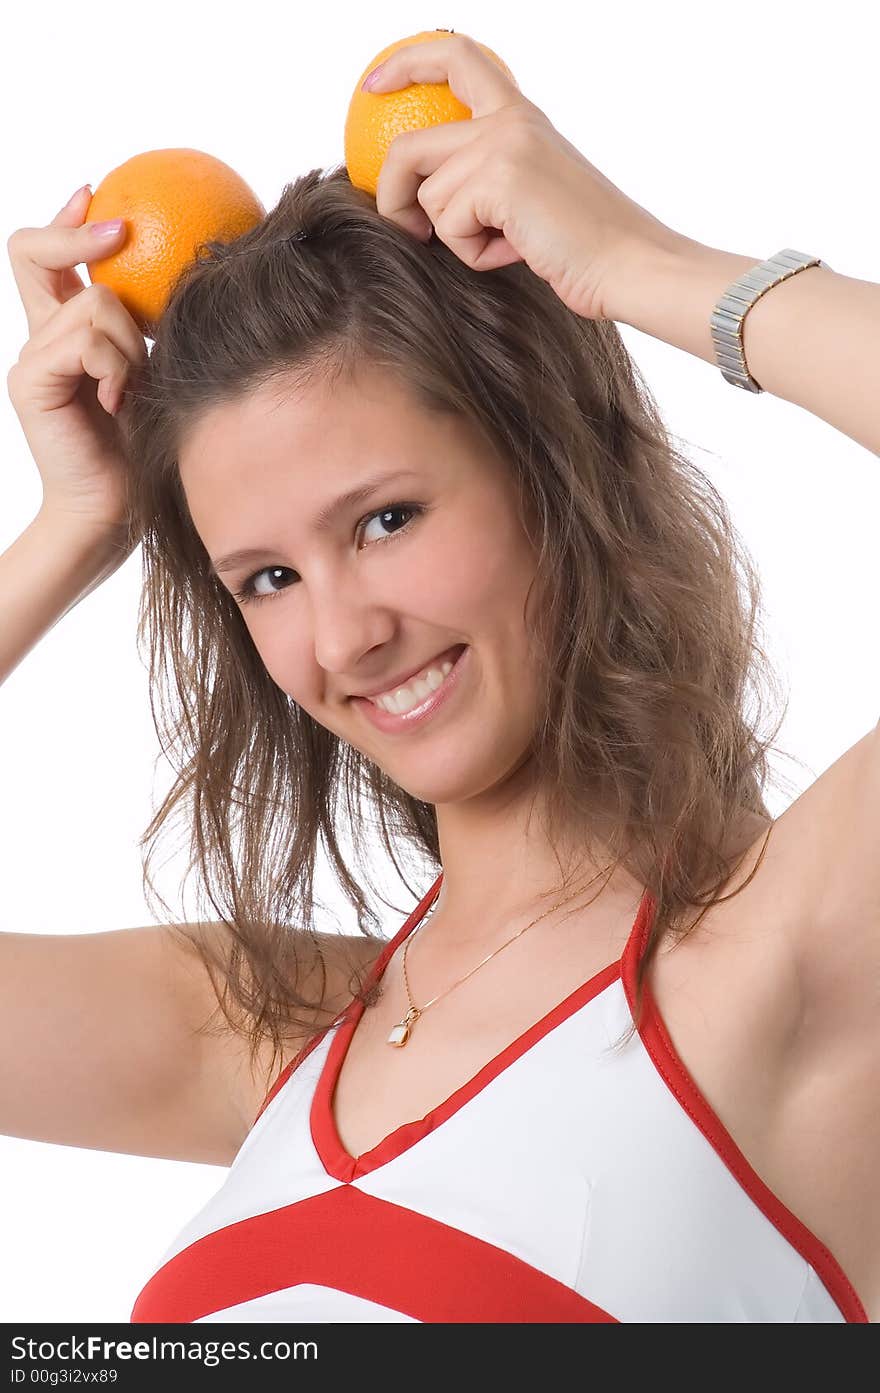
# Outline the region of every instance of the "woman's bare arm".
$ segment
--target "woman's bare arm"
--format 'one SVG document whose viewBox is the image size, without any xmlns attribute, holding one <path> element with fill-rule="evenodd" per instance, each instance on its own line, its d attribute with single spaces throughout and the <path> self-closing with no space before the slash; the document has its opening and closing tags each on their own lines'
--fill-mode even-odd
<svg viewBox="0 0 880 1393">
<path fill-rule="evenodd" d="M 183 943 L 169 927 L 155 926 L 79 934 L 0 933 L 0 1133 L 65 1145 L 229 1166 L 241 1145 L 276 1074 L 301 1046 L 294 1034 L 270 1078 L 271 1051 L 267 1043 L 251 1070 L 246 1039 L 216 1015 L 224 1030 L 203 1034 L 199 1029 L 218 1006 L 210 978 L 192 943 Z M 379 940 L 322 933 L 320 950 L 327 972 L 327 1020 L 348 1003 L 352 970 L 366 968 L 383 946 Z M 318 953 L 308 957 L 313 940 L 303 933 L 303 978 L 307 994 L 320 984 Z M 218 922 L 207 927 L 227 949 L 231 938 L 226 926 Z"/>
<path fill-rule="evenodd" d="M 8 549 L 0 555 L 0 684 L 4 681 L 36 644 L 63 616 L 118 568 L 131 552 L 123 544 L 121 531 L 59 518 L 41 510 Z"/>
<path fill-rule="evenodd" d="M 227 1165 L 236 1151 L 255 1084 L 248 1078 L 245 1043 L 227 1030 L 223 1036 L 201 1035 L 197 1030 L 217 1005 L 208 976 L 197 958 L 162 925 L 82 934 L 0 933 L 0 1133 L 65 1145 Z"/>
</svg>

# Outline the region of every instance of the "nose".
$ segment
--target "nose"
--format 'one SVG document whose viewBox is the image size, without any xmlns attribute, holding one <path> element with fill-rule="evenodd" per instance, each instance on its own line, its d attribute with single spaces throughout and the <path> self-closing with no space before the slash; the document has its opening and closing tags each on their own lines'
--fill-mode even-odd
<svg viewBox="0 0 880 1393">
<path fill-rule="evenodd" d="M 378 604 L 355 585 L 340 584 L 338 580 L 331 580 L 318 595 L 313 591 L 312 614 L 315 660 L 325 672 L 354 680 L 364 654 L 374 647 L 381 647 L 388 642 L 394 632 L 394 616 L 387 606 Z"/>
</svg>

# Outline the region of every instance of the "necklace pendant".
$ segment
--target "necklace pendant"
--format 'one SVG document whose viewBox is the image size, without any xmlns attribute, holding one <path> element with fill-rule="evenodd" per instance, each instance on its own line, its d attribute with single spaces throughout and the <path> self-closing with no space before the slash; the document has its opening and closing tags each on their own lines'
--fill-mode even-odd
<svg viewBox="0 0 880 1393">
<path fill-rule="evenodd" d="M 404 1046 L 408 1041 L 412 1027 L 421 1013 L 418 1008 L 410 1007 L 402 1021 L 393 1027 L 387 1039 L 389 1045 L 400 1047 Z"/>
</svg>

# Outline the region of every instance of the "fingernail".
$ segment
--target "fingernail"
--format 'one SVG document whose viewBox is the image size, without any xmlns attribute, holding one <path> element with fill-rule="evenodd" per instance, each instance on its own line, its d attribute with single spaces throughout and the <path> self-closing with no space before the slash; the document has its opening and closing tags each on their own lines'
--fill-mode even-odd
<svg viewBox="0 0 880 1393">
<path fill-rule="evenodd" d="M 123 227 L 123 219 L 114 219 L 116 220 L 102 221 L 89 224 L 89 230 L 96 235 L 109 237 L 118 233 Z"/>
<path fill-rule="evenodd" d="M 93 193 L 91 185 L 87 183 L 79 188 L 70 198 L 66 206 L 71 206 L 87 189 L 90 195 Z"/>
<path fill-rule="evenodd" d="M 370 90 L 375 84 L 385 64 L 383 63 L 378 66 L 369 73 L 362 85 L 362 90 Z"/>
</svg>

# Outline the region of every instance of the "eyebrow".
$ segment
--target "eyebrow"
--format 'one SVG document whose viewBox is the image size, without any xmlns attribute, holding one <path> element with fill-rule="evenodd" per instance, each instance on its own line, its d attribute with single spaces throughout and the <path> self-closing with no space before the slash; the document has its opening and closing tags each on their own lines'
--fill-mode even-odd
<svg viewBox="0 0 880 1393">
<path fill-rule="evenodd" d="M 378 487 L 397 478 L 414 475 L 414 470 L 398 469 L 377 474 L 355 487 L 346 491 L 320 509 L 314 520 L 313 527 L 314 532 L 320 534 L 328 531 L 337 515 L 364 502 Z M 211 563 L 215 572 L 222 573 L 232 570 L 239 566 L 262 558 L 275 548 L 265 546 L 239 549 L 226 554 Z"/>
</svg>

